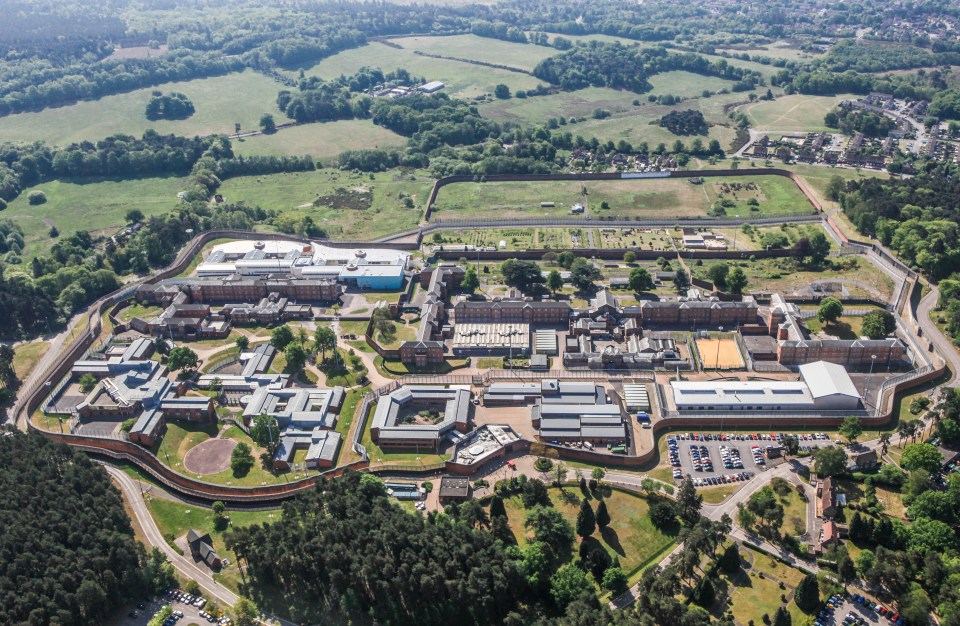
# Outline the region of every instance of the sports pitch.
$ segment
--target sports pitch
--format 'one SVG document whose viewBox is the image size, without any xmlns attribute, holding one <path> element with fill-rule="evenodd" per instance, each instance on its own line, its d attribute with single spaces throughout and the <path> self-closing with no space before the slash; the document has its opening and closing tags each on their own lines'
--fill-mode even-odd
<svg viewBox="0 0 960 626">
<path fill-rule="evenodd" d="M 723 370 L 728 369 L 743 369 L 745 365 L 736 341 L 733 337 L 718 338 L 712 337 L 710 338 L 696 338 L 696 346 L 703 369 Z"/>
</svg>

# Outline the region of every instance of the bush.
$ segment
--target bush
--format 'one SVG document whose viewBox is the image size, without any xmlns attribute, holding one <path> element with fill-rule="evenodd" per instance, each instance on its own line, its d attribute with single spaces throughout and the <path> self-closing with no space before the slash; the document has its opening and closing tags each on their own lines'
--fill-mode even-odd
<svg viewBox="0 0 960 626">
<path fill-rule="evenodd" d="M 28 201 L 30 205 L 39 205 L 43 204 L 47 202 L 47 197 L 43 191 L 35 190 L 37 191 L 31 191 L 28 195 Z"/>
</svg>

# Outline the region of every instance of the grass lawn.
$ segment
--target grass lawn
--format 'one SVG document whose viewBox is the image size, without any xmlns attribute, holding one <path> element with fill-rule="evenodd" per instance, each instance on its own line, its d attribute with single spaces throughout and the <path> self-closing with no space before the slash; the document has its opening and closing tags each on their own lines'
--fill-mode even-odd
<svg viewBox="0 0 960 626">
<path fill-rule="evenodd" d="M 175 177 L 155 178 L 56 180 L 25 189 L 18 197 L 10 203 L 3 216 L 17 223 L 24 231 L 25 246 L 24 255 L 28 260 L 47 252 L 57 240 L 49 236 L 50 227 L 56 226 L 63 237 L 80 230 L 86 230 L 95 236 L 111 234 L 126 224 L 125 215 L 130 209 L 140 209 L 147 217 L 172 211 L 177 204 L 177 193 L 182 189 L 183 179 Z M 28 203 L 28 194 L 36 190 L 43 191 L 48 199 L 45 204 L 33 206 Z"/>
<path fill-rule="evenodd" d="M 216 436 L 218 429 L 217 423 L 199 424 L 185 420 L 169 421 L 165 433 L 155 453 L 159 461 L 181 473 L 185 473 L 182 463 L 183 458 L 188 451 L 200 443 Z"/>
<path fill-rule="evenodd" d="M 905 519 L 906 507 L 901 493 L 882 486 L 875 486 L 876 495 L 878 500 L 883 506 L 883 513 L 895 519 Z M 848 503 L 854 503 L 863 504 L 864 492 L 865 485 L 849 479 L 837 479 L 837 485 L 846 496 Z M 853 511 L 846 513 L 848 520 L 852 518 Z M 888 450 L 892 450 L 896 447 L 892 446 Z M 894 437 L 895 442 L 898 437 Z"/>
<path fill-rule="evenodd" d="M 483 62 L 508 66 L 530 71 L 542 60 L 559 53 L 556 49 L 530 44 L 517 43 L 471 35 L 409 37 L 392 39 L 391 43 L 401 45 L 404 49 L 421 51 L 430 54 L 467 59 Z"/>
<path fill-rule="evenodd" d="M 378 371 L 384 376 L 393 377 L 408 374 L 446 374 L 456 369 L 467 366 L 470 362 L 470 358 L 462 359 L 447 359 L 441 364 L 434 364 L 423 367 L 409 366 L 398 361 L 386 361 L 378 355 L 374 361 Z"/>
<path fill-rule="evenodd" d="M 225 538 L 232 528 L 250 526 L 256 524 L 267 524 L 280 519 L 282 514 L 279 509 L 257 511 L 231 510 L 226 511 L 232 525 L 222 532 L 214 527 L 212 510 L 194 505 L 157 498 L 147 497 L 147 506 L 159 529 L 171 545 L 173 540 L 182 536 L 190 529 L 202 530 L 210 533 L 214 548 L 220 557 L 229 559 L 231 564 L 214 577 L 221 583 L 237 593 L 242 580 L 236 565 L 236 555 L 225 547 Z"/>
<path fill-rule="evenodd" d="M 343 405 L 339 414 L 335 431 L 341 434 L 342 440 L 337 465 L 348 463 L 361 458 L 353 450 L 349 437 L 350 428 L 354 422 L 356 415 L 358 406 L 364 394 L 370 390 L 369 385 L 362 388 L 349 390 L 346 394 Z"/>
<path fill-rule="evenodd" d="M 810 212 L 814 210 L 796 185 L 789 179 L 777 176 L 744 176 L 721 179 L 707 179 L 703 184 L 693 185 L 686 179 L 651 179 L 547 182 L 543 181 L 459 183 L 444 186 L 439 193 L 434 209 L 434 215 L 441 218 L 492 217 L 560 217 L 569 215 L 570 208 L 577 203 L 585 203 L 591 214 L 600 214 L 602 202 L 607 202 L 609 209 L 601 214 L 652 217 L 677 216 L 703 216 L 719 199 L 730 200 L 735 205 L 726 209 L 729 217 L 755 217 Z M 756 184 L 757 189 L 734 191 L 728 184 Z M 759 199 L 759 210 L 751 211 L 746 202 L 751 198 Z M 542 209 L 541 202 L 554 202 L 554 207 Z"/>
<path fill-rule="evenodd" d="M 416 326 L 401 324 L 395 324 L 396 332 L 392 335 L 386 338 L 380 333 L 375 333 L 375 340 L 387 349 L 398 349 L 401 344 L 405 341 L 411 341 L 416 339 L 417 331 Z"/>
<path fill-rule="evenodd" d="M 145 306 L 138 303 L 134 303 L 124 308 L 118 313 L 117 318 L 120 322 L 129 322 L 135 318 L 149 319 L 158 315 L 164 310 L 161 306 Z"/>
<path fill-rule="evenodd" d="M 858 171 L 853 168 L 835 168 L 804 164 L 787 164 L 777 163 L 776 167 L 792 171 L 799 175 L 808 183 L 817 199 L 818 199 L 827 211 L 839 207 L 838 203 L 827 198 L 825 194 L 831 178 L 837 175 L 846 181 L 867 178 L 881 178 L 885 179 L 890 176 L 884 171 L 862 169 Z M 852 228 L 846 233 L 851 237 L 855 232 Z"/>
<path fill-rule="evenodd" d="M 717 594 L 720 599 L 727 593 L 732 601 L 731 609 L 735 620 L 738 624 L 746 624 L 751 621 L 759 623 L 762 615 L 766 614 L 771 617 L 783 603 L 780 599 L 781 594 L 785 594 L 790 600 L 787 607 L 795 624 L 804 624 L 806 617 L 792 600 L 791 592 L 803 577 L 803 573 L 757 551 L 741 545 L 740 552 L 748 564 L 733 576 L 721 573 L 713 582 L 717 588 Z M 779 587 L 781 580 L 786 588 Z"/>
<path fill-rule="evenodd" d="M 848 257 L 843 260 L 852 264 L 849 269 L 840 269 L 826 268 L 819 270 L 798 269 L 794 260 L 790 258 L 774 259 L 759 259 L 753 262 L 742 261 L 730 263 L 731 268 L 735 265 L 741 267 L 748 276 L 748 290 L 769 290 L 789 293 L 814 281 L 835 280 L 846 280 L 869 286 L 877 295 L 851 282 L 844 284 L 852 297 L 866 296 L 890 298 L 893 291 L 892 280 L 867 260 L 858 258 Z M 693 275 L 704 279 L 710 264 L 705 262 L 703 266 L 692 266 Z"/>
<path fill-rule="evenodd" d="M 731 88 L 735 82 L 717 77 L 703 75 L 686 71 L 669 71 L 654 75 L 648 79 L 653 88 L 649 93 L 659 95 L 670 95 L 684 97 L 701 97 L 703 91 L 708 90 L 717 92 L 725 88 Z"/>
<path fill-rule="evenodd" d="M 772 101 L 759 101 L 745 106 L 741 109 L 747 116 L 751 123 L 752 128 L 763 130 L 780 131 L 823 131 L 830 130 L 824 124 L 823 117 L 842 100 L 854 97 L 849 95 L 824 96 L 798 95 L 781 96 Z"/>
<path fill-rule="evenodd" d="M 51 346 L 50 342 L 40 340 L 36 340 L 31 342 L 17 345 L 14 348 L 13 367 L 17 377 L 21 381 L 25 380 L 40 359 L 44 356 Z"/>
<path fill-rule="evenodd" d="M 339 325 L 342 333 L 356 335 L 361 337 L 365 334 L 368 322 L 364 321 L 340 320 Z"/>
<path fill-rule="evenodd" d="M 796 490 L 792 488 L 786 496 L 778 496 L 779 502 L 784 506 L 784 530 L 791 533 L 800 534 L 806 531 L 806 515 L 807 503 L 802 500 Z"/>
<path fill-rule="evenodd" d="M 375 125 L 369 120 L 342 120 L 332 122 L 306 124 L 280 129 L 276 133 L 268 135 L 258 135 L 232 140 L 235 153 L 242 155 L 291 155 L 295 156 L 310 155 L 319 160 L 332 163 L 341 152 L 348 150 L 399 147 L 407 143 L 405 138 L 385 128 Z"/>
<path fill-rule="evenodd" d="M 371 238 L 411 228 L 418 222 L 434 181 L 425 172 L 402 173 L 398 170 L 362 175 L 331 169 L 317 171 L 231 178 L 220 187 L 220 191 L 230 203 L 240 201 L 289 214 L 293 217 L 310 216 L 316 224 L 326 229 L 331 237 L 348 237 Z M 369 199 L 369 208 L 349 208 L 345 203 L 360 193 Z M 408 196 L 414 203 L 414 208 L 407 208 L 404 201 Z"/>
<path fill-rule="evenodd" d="M 588 541 L 600 543 L 612 557 L 618 557 L 624 572 L 632 580 L 636 579 L 641 571 L 674 545 L 674 537 L 663 533 L 653 526 L 648 515 L 649 505 L 646 499 L 634 494 L 612 489 L 604 496 L 612 519 L 607 529 L 603 531 L 598 530 Z M 563 492 L 557 488 L 549 488 L 549 494 L 554 506 L 574 527 L 583 495 L 577 485 L 568 485 Z M 525 510 L 518 495 L 504 500 L 509 524 L 519 545 L 524 547 L 531 536 L 524 527 Z M 576 539 L 568 559 L 573 559 L 579 547 Z M 598 503 L 594 499 L 591 504 L 595 509 Z"/>
<path fill-rule="evenodd" d="M 779 40 L 766 45 L 755 47 L 738 47 L 726 49 L 733 53 L 749 53 L 751 57 L 756 56 L 790 60 L 803 59 L 811 59 L 823 56 L 823 53 L 815 53 L 804 51 L 789 41 Z"/>
<path fill-rule="evenodd" d="M 483 116 L 500 121 L 512 121 L 524 124 L 542 123 L 550 117 L 590 117 L 594 109 L 601 108 L 613 114 L 637 114 L 641 108 L 633 105 L 632 101 L 642 97 L 632 92 L 600 87 L 589 87 L 583 89 L 521 99 L 514 98 L 487 102 L 480 106 L 480 111 Z M 569 124 L 561 130 L 568 130 L 575 135 L 579 133 L 580 124 Z"/>
<path fill-rule="evenodd" d="M 813 333 L 826 332 L 827 334 L 837 336 L 839 339 L 848 340 L 856 339 L 860 337 L 862 330 L 863 317 L 859 316 L 842 316 L 835 322 L 829 323 L 822 323 L 816 317 L 805 320 L 808 329 Z"/>
<path fill-rule="evenodd" d="M 376 42 L 372 42 L 367 45 L 345 51 L 323 60 L 308 70 L 306 74 L 328 79 L 336 78 L 343 74 L 353 74 L 363 67 L 378 67 L 386 73 L 403 67 L 413 75 L 423 77 L 428 81 L 437 80 L 445 84 L 444 92 L 452 97 L 469 98 L 492 94 L 497 84 L 506 84 L 512 92 L 536 88 L 542 81 L 530 75 L 463 62 L 444 59 L 437 59 L 418 55 L 411 49 L 398 49 Z M 495 46 L 503 42 L 483 39 L 484 43 L 493 42 Z M 533 52 L 537 51 L 537 47 L 531 46 Z"/>
<path fill-rule="evenodd" d="M 704 503 L 709 504 L 719 504 L 732 494 L 740 489 L 744 483 L 736 483 L 713 487 L 700 488 L 698 492 L 703 498 Z M 673 484 L 672 472 L 669 468 L 665 473 L 667 478 L 663 479 Z"/>
<path fill-rule="evenodd" d="M 239 122 L 243 130 L 256 130 L 261 114 L 270 112 L 280 124 L 287 119 L 277 109 L 275 101 L 282 86 L 267 76 L 250 70 L 219 77 L 169 83 L 142 89 L 33 113 L 21 113 L 0 118 L 0 136 L 7 140 L 28 142 L 44 140 L 52 144 L 63 145 L 84 140 L 98 140 L 117 133 L 125 133 L 140 137 L 147 129 L 154 129 L 161 133 L 188 136 L 234 132 L 235 123 Z M 182 92 L 193 102 L 197 113 L 184 120 L 148 120 L 145 116 L 145 108 L 154 90 Z"/>
</svg>

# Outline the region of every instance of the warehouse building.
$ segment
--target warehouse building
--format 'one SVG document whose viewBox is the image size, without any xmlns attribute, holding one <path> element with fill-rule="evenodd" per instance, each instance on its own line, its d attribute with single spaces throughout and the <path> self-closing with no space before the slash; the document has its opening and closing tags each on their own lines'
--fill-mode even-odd
<svg viewBox="0 0 960 626">
<path fill-rule="evenodd" d="M 535 331 L 535 350 L 536 354 L 551 356 L 555 356 L 559 354 L 558 345 L 558 340 L 556 331 L 549 329 L 539 329 Z"/>
<path fill-rule="evenodd" d="M 646 385 L 640 384 L 623 384 L 625 406 L 628 410 L 639 411 L 649 411 L 651 407 L 648 393 Z"/>
<path fill-rule="evenodd" d="M 670 381 L 674 402 L 678 411 L 832 411 L 855 410 L 860 407 L 860 396 L 843 366 L 821 361 L 800 366 L 800 381 Z"/>
</svg>

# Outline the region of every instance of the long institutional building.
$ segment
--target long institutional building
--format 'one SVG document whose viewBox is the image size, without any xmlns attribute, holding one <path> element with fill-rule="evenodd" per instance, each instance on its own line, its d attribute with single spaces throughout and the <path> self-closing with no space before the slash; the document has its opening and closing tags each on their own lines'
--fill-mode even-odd
<svg viewBox="0 0 960 626">
<path fill-rule="evenodd" d="M 566 330 L 580 341 L 568 342 L 562 361 L 572 367 L 647 369 L 658 366 L 681 365 L 673 347 L 653 341 L 642 342 L 645 330 L 685 330 L 722 327 L 730 331 L 740 330 L 744 335 L 766 335 L 771 348 L 766 356 L 756 356 L 757 361 L 769 358 L 789 367 L 822 360 L 847 366 L 865 366 L 876 360 L 881 364 L 895 363 L 906 357 L 906 346 L 898 339 L 809 339 L 799 321 L 799 310 L 778 294 L 772 294 L 770 305 L 762 306 L 750 295 L 736 301 L 723 301 L 694 289 L 678 299 L 644 301 L 636 305 L 619 306 L 616 297 L 604 288 L 584 309 L 573 309 L 568 302 L 514 297 L 479 300 L 460 299 L 449 306 L 445 303 L 466 272 L 459 266 L 445 264 L 424 269 L 419 276 L 426 293 L 420 308 L 421 322 L 417 338 L 400 344 L 399 356 L 402 363 L 419 366 L 442 363 L 448 355 L 502 356 L 531 354 L 531 333 Z M 607 337 L 623 339 L 626 351 L 614 346 L 594 349 L 591 339 Z"/>
<path fill-rule="evenodd" d="M 373 290 L 398 290 L 402 288 L 409 265 L 410 254 L 401 250 L 338 248 L 319 244 L 288 241 L 261 241 L 237 240 L 215 246 L 198 266 L 194 277 L 164 280 L 138 288 L 137 295 L 139 299 L 167 306 L 183 293 L 193 303 L 257 303 L 269 298 L 311 302 L 336 302 L 344 285 Z"/>
</svg>

